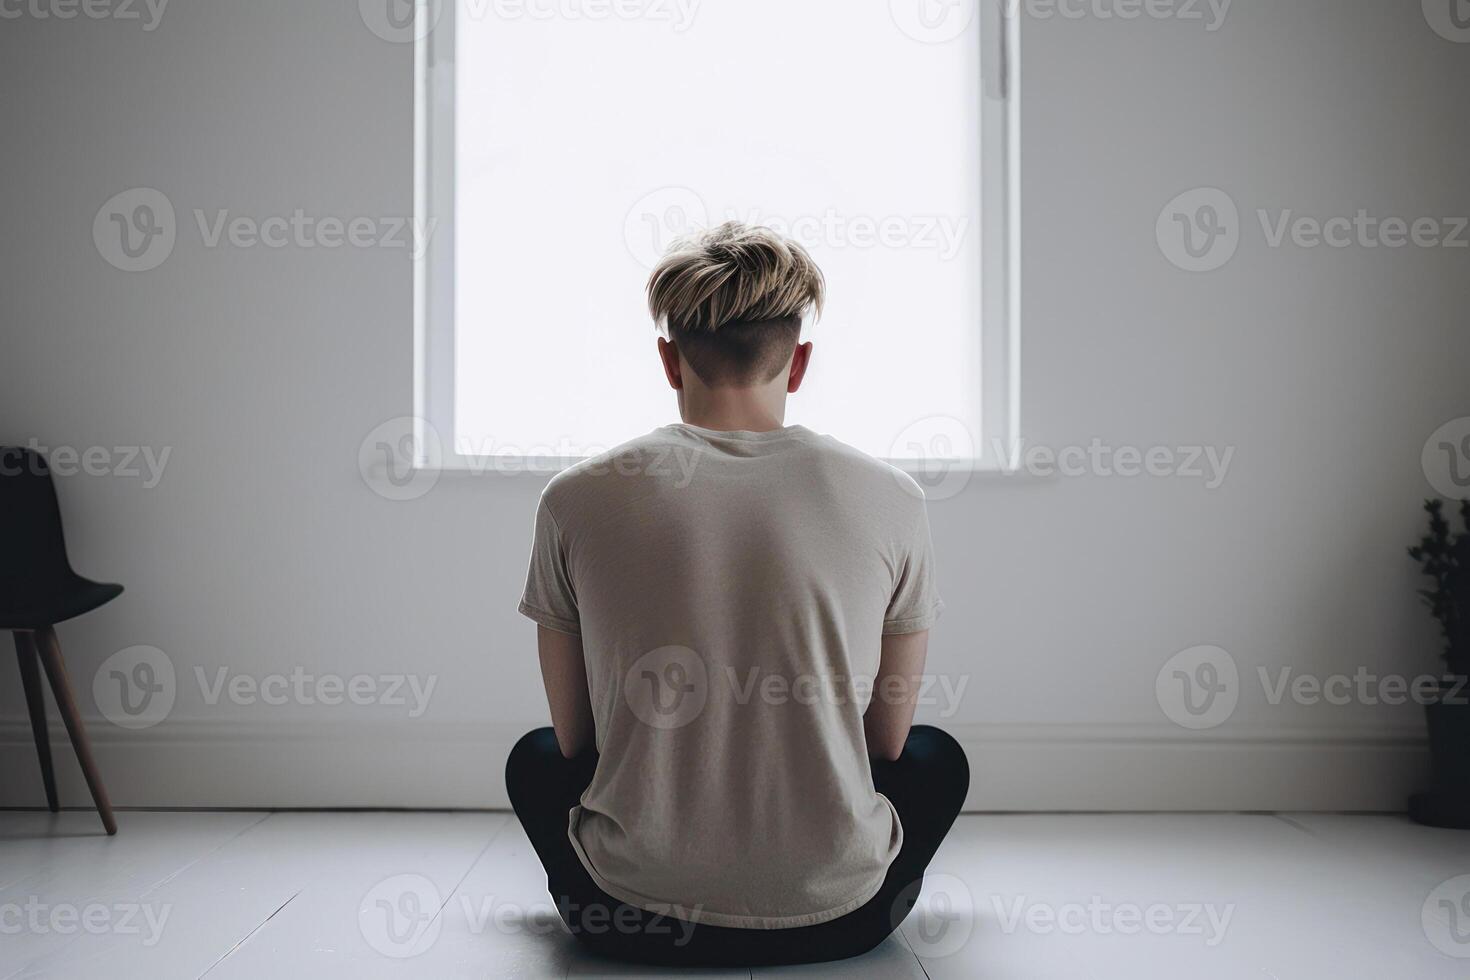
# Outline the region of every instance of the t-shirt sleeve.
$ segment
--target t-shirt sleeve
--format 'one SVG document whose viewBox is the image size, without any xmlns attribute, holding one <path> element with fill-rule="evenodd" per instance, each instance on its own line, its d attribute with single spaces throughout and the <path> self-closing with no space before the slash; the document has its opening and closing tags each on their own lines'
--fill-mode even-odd
<svg viewBox="0 0 1470 980">
<path fill-rule="evenodd" d="M 905 539 L 899 542 L 900 549 L 895 588 L 885 615 L 882 633 L 886 635 L 922 632 L 931 628 L 943 609 L 943 602 L 938 595 L 933 550 L 926 509 L 921 503 L 914 527 Z"/>
<path fill-rule="evenodd" d="M 575 592 L 573 588 L 560 528 L 543 498 L 538 507 L 535 523 L 534 537 L 525 589 L 518 607 L 519 612 L 541 625 L 559 632 L 580 635 L 580 620 Z"/>
</svg>

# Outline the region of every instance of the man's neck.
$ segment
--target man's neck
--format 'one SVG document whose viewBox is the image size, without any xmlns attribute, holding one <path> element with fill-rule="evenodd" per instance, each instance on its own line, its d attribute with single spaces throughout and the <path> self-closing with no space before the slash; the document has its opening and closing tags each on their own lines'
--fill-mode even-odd
<svg viewBox="0 0 1470 980">
<path fill-rule="evenodd" d="M 755 388 L 702 388 L 697 391 L 685 391 L 680 401 L 680 414 L 684 423 L 701 428 L 719 431 L 740 431 L 763 432 L 777 430 L 784 426 L 785 397 L 771 397 L 771 393 Z"/>
</svg>

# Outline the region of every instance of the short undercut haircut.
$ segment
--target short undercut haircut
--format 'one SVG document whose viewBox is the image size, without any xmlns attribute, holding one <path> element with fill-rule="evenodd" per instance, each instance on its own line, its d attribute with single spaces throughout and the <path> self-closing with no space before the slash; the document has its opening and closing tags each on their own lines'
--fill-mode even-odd
<svg viewBox="0 0 1470 980">
<path fill-rule="evenodd" d="M 745 387 L 772 381 L 785 366 L 799 340 L 803 318 L 810 310 L 819 316 L 825 300 L 825 282 L 821 272 L 803 246 L 766 228 L 732 221 L 675 242 L 649 278 L 647 292 L 650 312 L 702 381 L 712 387 Z"/>
</svg>

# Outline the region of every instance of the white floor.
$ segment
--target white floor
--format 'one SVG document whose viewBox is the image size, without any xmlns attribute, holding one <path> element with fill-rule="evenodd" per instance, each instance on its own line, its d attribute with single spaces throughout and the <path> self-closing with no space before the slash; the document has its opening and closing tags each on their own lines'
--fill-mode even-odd
<svg viewBox="0 0 1470 980">
<path fill-rule="evenodd" d="M 1391 817 L 1228 815 L 1007 815 L 963 817 L 935 861 L 922 902 L 897 935 L 867 957 L 837 964 L 775 970 L 697 971 L 697 975 L 743 977 L 1052 978 L 1464 978 L 1470 972 L 1470 834 L 1428 830 Z M 608 965 L 583 956 L 555 922 L 537 863 L 513 817 L 486 813 L 120 813 L 120 835 L 104 838 L 94 814 L 0 812 L 0 980 L 25 977 L 187 978 L 566 977 L 671 975 Z"/>
</svg>

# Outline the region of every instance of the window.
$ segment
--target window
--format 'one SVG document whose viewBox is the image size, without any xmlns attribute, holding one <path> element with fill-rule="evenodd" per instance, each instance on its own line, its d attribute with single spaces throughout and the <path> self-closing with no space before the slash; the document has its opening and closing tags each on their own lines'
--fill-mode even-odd
<svg viewBox="0 0 1470 980">
<path fill-rule="evenodd" d="M 732 218 L 771 225 L 805 244 L 828 276 L 829 302 L 825 317 L 805 329 L 816 348 L 812 369 L 787 418 L 909 467 L 998 466 L 1014 440 L 1017 353 L 1007 257 L 1013 250 L 1007 137 L 1013 128 L 1005 27 L 999 2 L 938 5 L 922 0 L 854 4 L 849 0 L 448 0 L 418 46 L 418 209 L 436 228 L 418 272 L 418 415 L 434 428 L 447 466 L 483 467 L 507 458 L 550 467 L 593 454 L 673 419 L 672 396 L 663 381 L 642 291 L 649 271 L 673 236 Z"/>
</svg>

